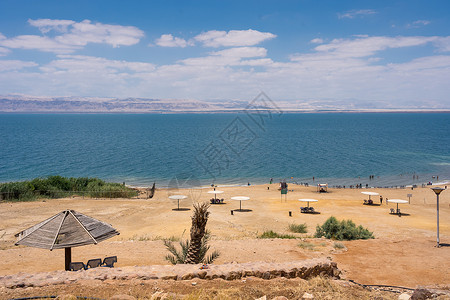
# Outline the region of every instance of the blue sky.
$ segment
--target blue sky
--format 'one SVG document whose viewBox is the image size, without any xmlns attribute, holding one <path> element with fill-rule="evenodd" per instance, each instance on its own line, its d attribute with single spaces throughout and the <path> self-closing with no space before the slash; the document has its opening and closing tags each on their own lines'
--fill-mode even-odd
<svg viewBox="0 0 450 300">
<path fill-rule="evenodd" d="M 250 100 L 262 90 L 273 99 L 295 104 L 304 101 L 368 102 L 393 103 L 400 107 L 431 107 L 450 108 L 450 1 L 436 1 L 45 1 L 1 0 L 0 5 L 0 95 L 19 94 L 35 96 L 72 96 L 164 98 L 210 100 L 227 99 Z"/>
</svg>

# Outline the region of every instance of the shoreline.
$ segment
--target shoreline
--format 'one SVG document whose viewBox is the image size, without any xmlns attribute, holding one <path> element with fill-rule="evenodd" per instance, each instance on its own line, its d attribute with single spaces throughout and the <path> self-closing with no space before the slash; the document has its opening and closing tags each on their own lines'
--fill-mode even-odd
<svg viewBox="0 0 450 300">
<path fill-rule="evenodd" d="M 450 179 L 445 176 L 439 175 L 440 180 L 433 178 L 433 174 L 419 174 L 418 177 L 423 178 L 429 178 L 427 181 L 407 179 L 405 177 L 417 176 L 412 173 L 404 175 L 378 176 L 373 179 L 361 178 L 315 178 L 313 181 L 312 177 L 306 178 L 292 178 L 288 177 L 280 178 L 273 178 L 273 183 L 277 183 L 284 181 L 293 186 L 304 186 L 315 187 L 319 184 L 328 184 L 328 188 L 347 189 L 358 189 L 354 186 L 361 184 L 363 189 L 386 188 L 401 189 L 414 187 L 424 187 L 434 185 L 450 185 Z M 271 178 L 250 178 L 237 180 L 230 178 L 225 178 L 218 180 L 197 179 L 191 180 L 183 178 L 177 179 L 186 183 L 179 185 L 170 185 L 170 182 L 175 179 L 161 179 L 141 180 L 134 178 L 134 180 L 124 177 L 118 179 L 93 176 L 80 176 L 90 178 L 98 178 L 110 183 L 125 183 L 126 187 L 141 189 L 151 188 L 155 181 L 157 189 L 204 189 L 211 188 L 213 184 L 217 188 L 239 187 L 268 185 Z M 14 182 L 30 181 L 36 178 L 46 178 L 47 176 L 42 177 L 36 177 L 20 180 L 16 180 L 0 181 L 0 184 Z M 144 185 L 143 181 L 149 183 Z M 70 178 L 71 176 L 62 176 Z"/>
<path fill-rule="evenodd" d="M 228 110 L 214 110 L 206 111 L 196 110 L 190 111 L 182 110 L 178 111 L 162 110 L 136 111 L 101 111 L 97 110 L 93 111 L 45 111 L 47 110 L 39 111 L 0 111 L 0 113 L 5 115 L 10 114 L 65 114 L 87 114 L 91 115 L 100 114 L 128 114 L 132 115 L 141 114 L 145 115 L 146 114 L 243 114 L 255 112 L 257 113 L 261 111 L 265 112 L 280 113 L 281 110 L 283 114 L 328 114 L 326 113 L 335 114 L 344 113 L 353 114 L 362 113 L 360 114 L 372 113 L 370 114 L 387 113 L 417 114 L 426 113 L 450 113 L 450 109 L 446 108 L 442 109 L 404 109 L 378 109 L 356 110 L 347 109 L 349 110 L 329 109 L 308 110 L 284 109 L 270 109 L 252 110 L 250 111 L 246 109 Z"/>
</svg>

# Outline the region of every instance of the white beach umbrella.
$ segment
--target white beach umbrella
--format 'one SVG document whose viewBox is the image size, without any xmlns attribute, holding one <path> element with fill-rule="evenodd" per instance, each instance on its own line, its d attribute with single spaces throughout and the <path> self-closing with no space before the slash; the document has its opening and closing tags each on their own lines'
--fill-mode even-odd
<svg viewBox="0 0 450 300">
<path fill-rule="evenodd" d="M 211 190 L 213 191 L 209 191 L 206 193 L 213 194 L 215 195 L 215 199 L 217 199 L 216 196 L 218 194 L 224 193 L 224 191 L 216 190 Z"/>
<path fill-rule="evenodd" d="M 370 196 L 371 198 L 371 196 L 375 196 L 379 195 L 379 193 L 373 192 L 361 192 L 361 193 L 369 196 L 369 200 L 371 200 Z"/>
<path fill-rule="evenodd" d="M 178 202 L 178 208 L 174 210 L 180 210 L 179 203 L 180 200 L 185 199 L 188 197 L 184 195 L 172 195 L 168 197 L 173 200 L 177 200 Z"/>
<path fill-rule="evenodd" d="M 250 198 L 246 196 L 233 196 L 235 197 L 231 197 L 231 201 L 232 200 L 240 201 L 240 207 L 239 211 L 242 211 L 241 203 L 242 201 L 246 201 L 250 200 Z"/>
<path fill-rule="evenodd" d="M 397 205 L 397 212 L 398 210 L 398 204 L 405 204 L 409 202 L 407 200 L 397 199 L 388 199 L 390 200 L 386 200 L 391 203 L 396 203 Z"/>
<path fill-rule="evenodd" d="M 318 200 L 314 199 L 298 199 L 298 201 L 305 202 L 307 202 L 308 208 L 309 206 L 309 202 L 318 202 Z"/>
</svg>

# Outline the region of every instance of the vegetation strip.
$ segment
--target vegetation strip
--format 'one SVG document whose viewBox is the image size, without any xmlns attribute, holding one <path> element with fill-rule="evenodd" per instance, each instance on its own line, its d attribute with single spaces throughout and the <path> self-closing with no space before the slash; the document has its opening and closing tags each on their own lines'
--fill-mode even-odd
<svg viewBox="0 0 450 300">
<path fill-rule="evenodd" d="M 127 187 L 123 184 L 106 182 L 98 178 L 78 177 L 79 178 L 56 176 L 50 176 L 45 178 L 37 178 L 27 181 L 0 183 L 0 200 L 13 202 L 20 201 L 33 201 L 40 198 L 59 198 L 77 195 L 95 198 L 130 198 L 138 195 L 138 190 Z"/>
</svg>

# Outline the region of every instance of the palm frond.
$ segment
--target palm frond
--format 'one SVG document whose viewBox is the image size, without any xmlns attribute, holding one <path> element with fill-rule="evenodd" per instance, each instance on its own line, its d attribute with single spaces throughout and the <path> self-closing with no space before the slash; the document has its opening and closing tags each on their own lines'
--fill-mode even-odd
<svg viewBox="0 0 450 300">
<path fill-rule="evenodd" d="M 171 263 L 172 265 L 176 265 L 177 264 L 177 260 L 176 259 L 173 255 L 167 254 L 165 257 L 165 259 Z"/>
<path fill-rule="evenodd" d="M 214 261 L 220 256 L 220 252 L 219 252 L 215 250 L 210 254 L 210 255 L 203 259 L 203 263 L 206 264 L 210 264 L 214 262 L 212 261 Z"/>
</svg>

